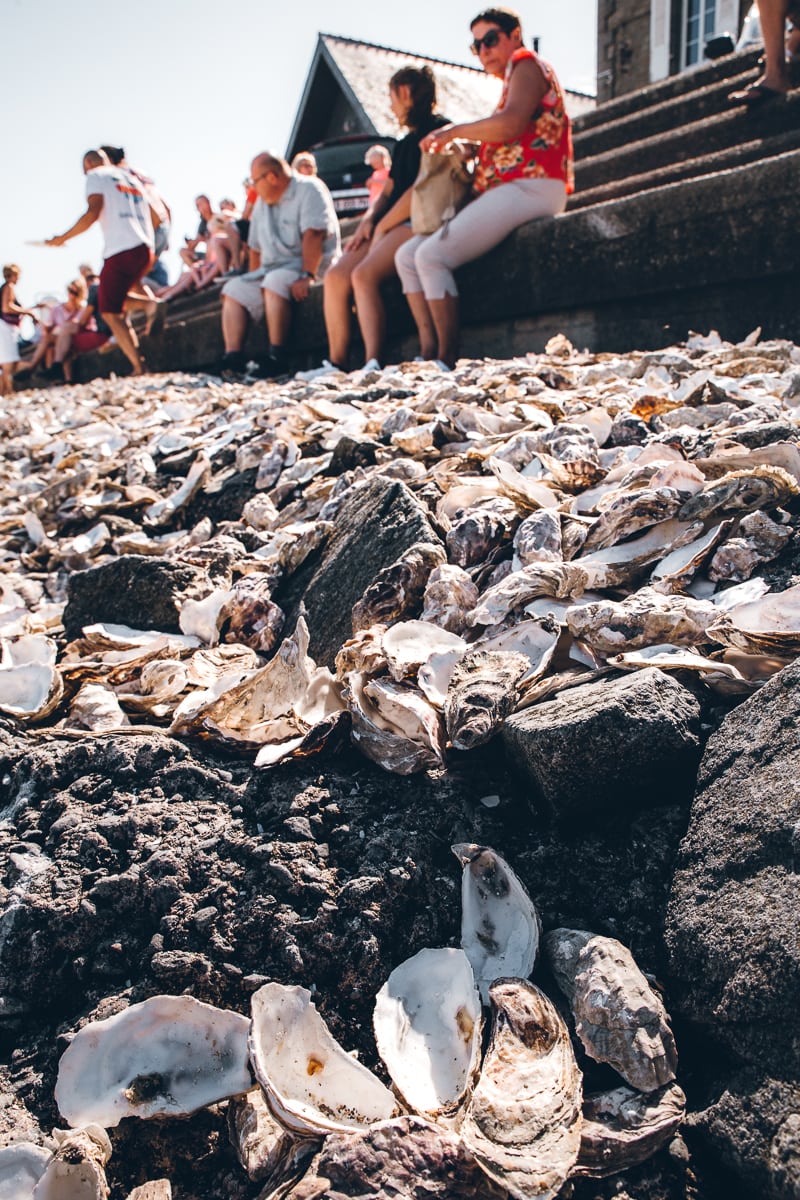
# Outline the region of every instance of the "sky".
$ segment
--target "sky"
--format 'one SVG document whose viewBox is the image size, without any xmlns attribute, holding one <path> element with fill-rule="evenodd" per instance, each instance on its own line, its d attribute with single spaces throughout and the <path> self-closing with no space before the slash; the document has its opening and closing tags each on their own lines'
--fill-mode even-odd
<svg viewBox="0 0 800 1200">
<path fill-rule="evenodd" d="M 406 0 L 398 5 L 357 0 L 259 0 L 237 0 L 230 8 L 207 0 L 139 0 L 135 6 L 88 0 L 76 7 L 61 0 L 0 0 L 5 116 L 0 125 L 0 263 L 16 262 L 23 268 L 17 295 L 27 305 L 49 294 L 60 296 L 84 260 L 100 267 L 103 245 L 97 228 L 56 249 L 26 245 L 64 232 L 86 208 L 81 162 L 84 150 L 102 143 L 123 145 L 131 165 L 152 176 L 173 211 L 172 251 L 164 258 L 173 280 L 180 264 L 175 251 L 196 228 L 195 195 L 205 191 L 215 204 L 226 195 L 240 201 L 251 158 L 262 148 L 284 153 L 320 31 L 456 62 L 475 63 L 469 51 L 469 22 L 482 5 L 474 0 Z M 539 35 L 541 54 L 554 65 L 564 87 L 594 93 L 596 72 L 596 0 L 527 0 L 518 6 L 526 39 Z"/>
</svg>

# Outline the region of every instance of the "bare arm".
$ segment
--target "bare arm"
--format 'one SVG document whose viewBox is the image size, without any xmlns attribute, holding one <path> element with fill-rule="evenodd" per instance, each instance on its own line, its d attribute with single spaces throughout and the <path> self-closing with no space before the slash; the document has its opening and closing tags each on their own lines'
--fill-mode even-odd
<svg viewBox="0 0 800 1200">
<path fill-rule="evenodd" d="M 509 83 L 507 99 L 505 107 L 486 118 L 471 122 L 446 126 L 431 132 L 419 144 L 424 151 L 436 151 L 455 138 L 479 142 L 508 142 L 520 137 L 548 90 L 547 81 L 539 66 L 531 59 L 524 59 L 515 65 Z"/>
<path fill-rule="evenodd" d="M 248 246 L 248 270 L 252 272 L 260 268 L 261 264 L 261 253 L 253 248 Z"/>
<path fill-rule="evenodd" d="M 63 234 L 47 240 L 46 245 L 61 246 L 67 241 L 79 235 L 89 229 L 99 218 L 103 205 L 103 196 L 99 194 L 93 194 L 88 197 L 86 212 Z"/>
<path fill-rule="evenodd" d="M 17 302 L 15 292 L 12 284 L 7 283 L 2 294 L 2 312 L 20 316 L 30 316 L 34 321 L 38 321 L 38 318 L 34 312 L 22 306 Z"/>
<path fill-rule="evenodd" d="M 326 231 L 319 229 L 308 229 L 303 232 L 302 239 L 302 270 L 308 272 L 310 276 L 316 276 L 322 259 L 323 247 Z M 308 296 L 312 280 L 307 275 L 293 282 L 290 289 L 293 298 L 297 301 L 305 300 Z"/>
</svg>

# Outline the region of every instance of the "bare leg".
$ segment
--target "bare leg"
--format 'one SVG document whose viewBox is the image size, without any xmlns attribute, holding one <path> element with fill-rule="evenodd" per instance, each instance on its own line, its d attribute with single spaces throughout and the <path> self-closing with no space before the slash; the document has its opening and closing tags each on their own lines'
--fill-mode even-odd
<svg viewBox="0 0 800 1200">
<path fill-rule="evenodd" d="M 323 309 L 328 341 L 328 358 L 333 364 L 344 367 L 347 363 L 351 329 L 352 281 L 353 271 L 367 256 L 370 245 L 366 244 L 357 250 L 345 252 L 336 263 L 329 268 L 324 277 Z"/>
<path fill-rule="evenodd" d="M 160 297 L 164 301 L 168 301 L 183 293 L 194 289 L 196 285 L 196 276 L 194 270 L 190 270 L 183 273 L 173 285 L 167 289 L 162 291 Z"/>
<path fill-rule="evenodd" d="M 441 299 L 428 302 L 436 331 L 438 346 L 438 357 L 449 366 L 453 366 L 456 361 L 458 349 L 459 319 L 459 307 L 457 297 L 447 294 Z"/>
<path fill-rule="evenodd" d="M 125 314 L 101 313 L 113 334 L 119 347 L 133 367 L 133 375 L 143 375 L 143 365 L 139 353 L 139 344 L 135 332 L 128 323 Z"/>
<path fill-rule="evenodd" d="M 436 357 L 437 349 L 437 337 L 430 309 L 423 293 L 417 292 L 415 293 L 406 293 L 405 297 L 415 321 L 419 336 L 421 357 L 425 359 L 432 359 Z"/>
<path fill-rule="evenodd" d="M 761 28 L 765 51 L 765 69 L 761 81 L 765 86 L 777 91 L 786 92 L 789 87 L 789 77 L 786 64 L 785 37 L 785 24 L 789 5 L 787 0 L 758 0 L 758 4 Z"/>
<path fill-rule="evenodd" d="M 0 396 L 6 397 L 12 394 L 13 390 L 13 378 L 16 364 L 12 363 L 0 364 Z"/>
<path fill-rule="evenodd" d="M 242 349 L 247 330 L 249 314 L 245 308 L 235 300 L 228 296 L 223 296 L 222 315 L 222 330 L 225 349 L 226 353 L 231 353 Z"/>
<path fill-rule="evenodd" d="M 263 290 L 266 322 L 270 345 L 274 347 L 283 347 L 288 339 L 291 321 L 291 302 L 277 293 L 265 288 Z"/>
<path fill-rule="evenodd" d="M 368 254 L 353 270 L 352 281 L 358 318 L 365 349 L 365 360 L 380 359 L 385 337 L 385 310 L 380 290 L 381 283 L 396 274 L 394 261 L 396 250 L 413 236 L 409 226 L 403 225 L 394 228 L 372 245 Z"/>
</svg>

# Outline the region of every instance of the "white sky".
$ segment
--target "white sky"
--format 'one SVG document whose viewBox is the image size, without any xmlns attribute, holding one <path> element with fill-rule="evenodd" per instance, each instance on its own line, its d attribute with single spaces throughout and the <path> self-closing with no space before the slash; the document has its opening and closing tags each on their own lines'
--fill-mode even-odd
<svg viewBox="0 0 800 1200">
<path fill-rule="evenodd" d="M 177 274 L 175 249 L 197 225 L 193 196 L 205 191 L 215 204 L 226 194 L 239 201 L 252 156 L 261 149 L 285 150 L 319 32 L 342 35 L 455 62 L 471 62 L 469 21 L 482 6 L 480 0 L 405 0 L 401 3 L 310 0 L 238 0 L 229 6 L 202 0 L 140 0 L 134 7 L 107 0 L 84 0 L 77 5 L 60 0 L 0 0 L 4 116 L 0 126 L 0 261 L 21 264 L 20 299 L 29 304 L 48 293 L 60 295 L 82 261 L 101 265 L 101 238 L 95 229 L 59 249 L 30 247 L 24 243 L 63 233 L 86 208 L 81 162 L 84 150 L 102 143 L 124 145 L 130 163 L 153 176 L 173 211 L 173 251 L 165 258 L 172 278 Z M 526 40 L 538 34 L 542 55 L 553 64 L 564 86 L 594 93 L 596 65 L 596 0 L 526 0 L 519 8 Z"/>
</svg>

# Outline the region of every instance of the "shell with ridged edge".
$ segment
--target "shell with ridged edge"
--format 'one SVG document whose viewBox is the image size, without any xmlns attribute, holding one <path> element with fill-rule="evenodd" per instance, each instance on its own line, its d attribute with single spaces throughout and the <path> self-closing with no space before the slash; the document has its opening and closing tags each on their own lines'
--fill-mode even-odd
<svg viewBox="0 0 800 1200">
<path fill-rule="evenodd" d="M 507 1189 L 514 1200 L 553 1200 L 570 1174 L 579 1154 L 582 1122 L 582 1076 L 575 1059 L 568 1030 L 552 1002 L 534 985 L 519 979 L 497 979 L 490 988 L 493 1022 L 491 1039 L 479 1079 L 469 1103 L 460 1130 L 462 1139 L 490 1178 Z"/>
</svg>

